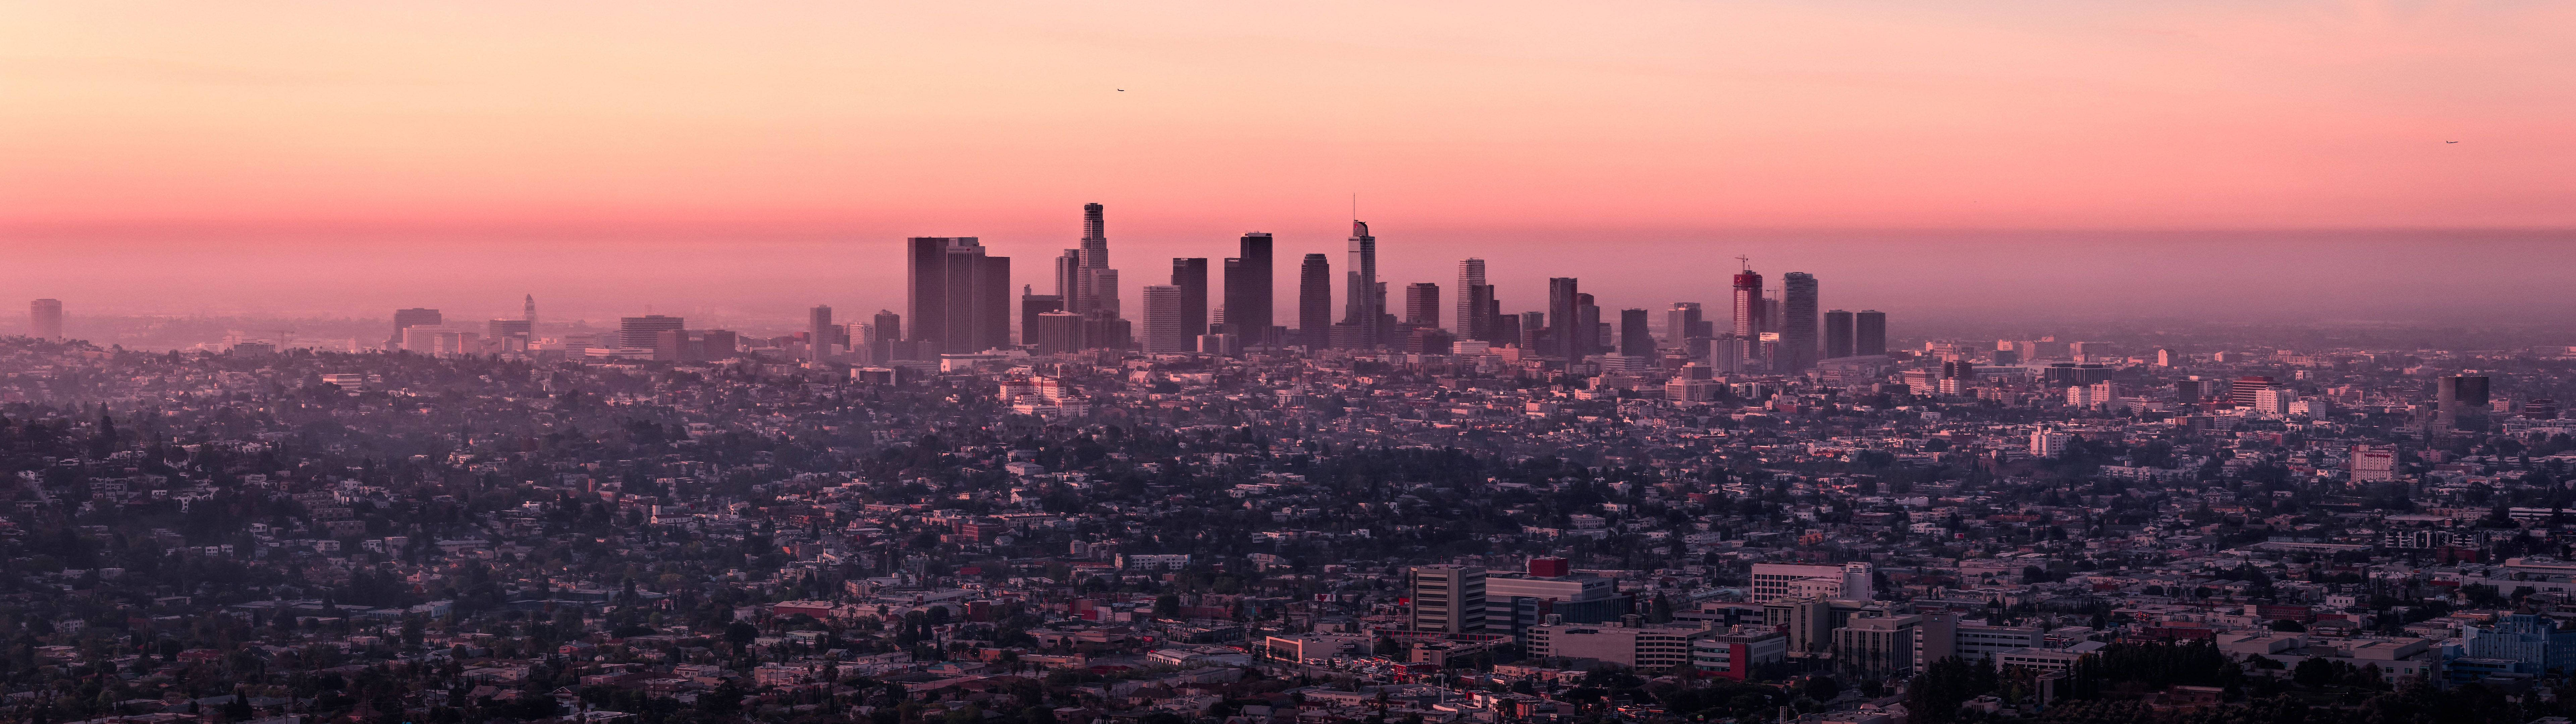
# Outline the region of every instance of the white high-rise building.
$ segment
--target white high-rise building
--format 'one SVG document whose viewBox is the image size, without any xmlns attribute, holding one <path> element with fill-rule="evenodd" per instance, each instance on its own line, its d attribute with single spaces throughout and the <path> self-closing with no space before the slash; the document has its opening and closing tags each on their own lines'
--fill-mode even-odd
<svg viewBox="0 0 2576 724">
<path fill-rule="evenodd" d="M 2289 413 L 2291 404 L 2299 400 L 2295 391 L 2280 386 L 2258 390 L 2254 396 L 2254 406 L 2257 411 L 2267 415 L 2286 417 Z"/>
<path fill-rule="evenodd" d="M 2056 457 L 2065 451 L 2070 435 L 2049 429 L 2040 429 L 2033 432 L 2029 438 L 2028 451 L 2032 457 Z"/>
</svg>

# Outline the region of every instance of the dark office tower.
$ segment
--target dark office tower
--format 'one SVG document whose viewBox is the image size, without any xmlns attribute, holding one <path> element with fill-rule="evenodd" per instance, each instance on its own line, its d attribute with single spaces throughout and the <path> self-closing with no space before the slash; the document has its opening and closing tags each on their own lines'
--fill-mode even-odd
<svg viewBox="0 0 2576 724">
<path fill-rule="evenodd" d="M 1579 360 L 1589 352 L 1586 342 L 1590 330 L 1579 327 L 1580 320 L 1577 308 L 1580 304 L 1577 279 L 1560 277 L 1548 279 L 1549 297 L 1546 319 L 1551 322 L 1548 331 L 1547 348 L 1536 350 L 1541 354 Z M 1524 322 L 1525 334 L 1532 327 Z"/>
<path fill-rule="evenodd" d="M 685 328 L 684 318 L 659 315 L 647 315 L 640 317 L 626 317 L 621 319 L 619 335 L 619 347 L 633 349 L 656 349 L 660 332 L 667 330 L 680 330 Z"/>
<path fill-rule="evenodd" d="M 1055 295 L 1037 295 L 1025 284 L 1021 305 L 1021 340 L 1024 345 L 1036 344 L 1038 317 L 1043 314 L 1063 311 L 1063 300 Z"/>
<path fill-rule="evenodd" d="M 523 320 L 529 325 L 531 333 L 538 319 L 537 308 L 532 294 L 526 294 L 524 299 Z"/>
<path fill-rule="evenodd" d="M 1732 332 L 1740 339 L 1755 339 L 1762 330 L 1762 322 L 1765 317 L 1763 307 L 1763 276 L 1748 269 L 1734 275 L 1732 304 L 1733 322 Z"/>
<path fill-rule="evenodd" d="M 1626 356 L 1651 356 L 1655 348 L 1654 340 L 1648 328 L 1648 309 L 1626 309 L 1620 311 L 1619 334 L 1619 353 Z"/>
<path fill-rule="evenodd" d="M 937 348 L 924 352 L 967 353 L 976 351 L 976 308 L 977 304 L 976 283 L 985 249 L 970 239 L 964 243 L 952 243 L 945 248 L 942 316 L 934 318 L 917 313 L 913 315 L 916 330 L 931 335 L 941 343 Z"/>
<path fill-rule="evenodd" d="M 1492 338 L 1488 340 L 1489 344 L 1498 346 L 1522 344 L 1521 315 L 1501 315 L 1498 310 L 1494 316 L 1490 333 Z"/>
<path fill-rule="evenodd" d="M 948 248 L 954 243 L 973 243 L 972 238 L 928 237 L 910 237 L 907 241 L 907 317 L 914 322 L 906 341 L 921 342 L 935 342 L 945 334 L 949 294 Z"/>
<path fill-rule="evenodd" d="M 737 357 L 739 347 L 737 334 L 727 330 L 705 330 L 697 343 L 704 360 L 725 360 Z"/>
<path fill-rule="evenodd" d="M 403 329 L 414 326 L 435 326 L 443 324 L 443 316 L 439 310 L 422 308 L 398 309 L 394 313 L 394 330 L 388 344 L 400 346 L 403 336 Z M 650 348 L 649 340 L 644 346 Z"/>
<path fill-rule="evenodd" d="M 809 309 L 808 360 L 815 363 L 823 363 L 829 361 L 829 352 L 835 336 L 832 321 L 832 309 L 826 305 L 818 305 Z"/>
<path fill-rule="evenodd" d="M 1208 325 L 1208 258 L 1173 258 L 1171 285 L 1180 289 L 1180 321 L 1186 338 L 1194 345 L 1196 336 L 1207 333 Z"/>
<path fill-rule="evenodd" d="M 891 345 L 897 341 L 904 340 L 902 316 L 889 310 L 882 309 L 873 316 L 873 323 L 879 342 L 879 348 L 873 351 L 874 361 L 881 362 L 890 359 Z"/>
<path fill-rule="evenodd" d="M 1548 313 L 1533 311 L 1520 314 L 1519 333 L 1518 344 L 1526 355 L 1544 355 L 1554 345 L 1549 339 L 1553 331 L 1548 326 Z"/>
<path fill-rule="evenodd" d="M 2437 384 L 2437 409 L 2435 427 L 2437 431 L 2462 430 L 2484 430 L 2487 410 L 2491 401 L 2488 376 L 2464 376 L 2439 377 Z"/>
<path fill-rule="evenodd" d="M 1331 324 L 1331 293 L 1329 261 L 1325 254 L 1313 253 L 1304 255 L 1300 271 L 1299 310 L 1299 334 L 1301 343 L 1312 348 L 1320 349 L 1329 345 Z"/>
<path fill-rule="evenodd" d="M 1863 310 L 1854 315 L 1854 341 L 1852 354 L 1858 356 L 1883 355 L 1887 353 L 1886 340 L 1886 313 L 1874 310 Z"/>
<path fill-rule="evenodd" d="M 1819 290 L 1817 280 L 1810 274 L 1802 272 L 1790 272 L 1783 275 L 1783 301 L 1781 337 L 1782 347 L 1788 351 L 1787 371 L 1800 371 L 1813 367 L 1819 353 L 1819 342 L 1817 332 L 1819 304 Z"/>
<path fill-rule="evenodd" d="M 1591 294 L 1578 292 L 1575 296 L 1574 310 L 1576 321 L 1572 328 L 1573 333 L 1578 339 L 1581 357 L 1601 353 L 1607 343 L 1600 318 L 1600 310 Z M 1580 359 L 1576 354 L 1568 353 L 1569 360 Z"/>
<path fill-rule="evenodd" d="M 1424 282 L 1407 285 L 1405 295 L 1405 312 L 1404 323 L 1421 327 L 1441 327 L 1440 290 L 1437 284 Z"/>
<path fill-rule="evenodd" d="M 1476 287 L 1487 284 L 1486 277 L 1485 260 L 1478 258 L 1467 258 L 1458 262 L 1458 280 L 1455 287 L 1457 302 L 1454 308 L 1455 322 L 1452 329 L 1457 339 L 1482 339 L 1491 322 L 1485 315 L 1485 305 L 1477 304 L 1473 297 Z"/>
<path fill-rule="evenodd" d="M 970 352 L 1010 347 L 1010 324 L 1012 313 L 1011 295 L 1008 294 L 1011 274 L 1009 257 L 981 257 L 974 283 L 974 333 Z"/>
<path fill-rule="evenodd" d="M 1280 342 L 1271 338 L 1275 317 L 1273 238 L 1269 233 L 1245 233 L 1239 240 L 1238 256 L 1226 260 L 1223 297 L 1225 320 L 1246 345 L 1272 345 Z"/>
<path fill-rule="evenodd" d="M 1081 289 L 1081 273 L 1080 253 L 1078 249 L 1065 249 L 1055 260 L 1055 295 L 1066 304 L 1069 312 Z"/>
<path fill-rule="evenodd" d="M 1831 310 L 1823 314 L 1823 357 L 1828 359 L 1853 356 L 1855 347 L 1854 326 L 1854 314 L 1846 310 Z"/>
<path fill-rule="evenodd" d="M 1667 311 L 1666 333 L 1667 339 L 1671 346 L 1688 348 L 1686 341 L 1694 337 L 1703 336 L 1698 331 L 1704 321 L 1702 307 L 1699 302 L 1674 302 Z"/>
<path fill-rule="evenodd" d="M 1465 290 L 1461 297 L 1461 307 L 1457 313 L 1462 331 L 1460 338 L 1492 342 L 1496 321 L 1494 287 L 1489 284 L 1476 284 Z"/>
<path fill-rule="evenodd" d="M 1008 257 L 988 257 L 976 237 L 913 237 L 908 241 L 910 269 L 908 276 L 909 317 L 912 321 L 910 341 L 923 342 L 919 354 L 964 353 L 1008 345 L 1010 313 Z"/>
<path fill-rule="evenodd" d="M 53 299 L 38 299 L 31 302 L 30 335 L 40 339 L 55 340 L 63 338 L 63 317 L 61 301 Z"/>
<path fill-rule="evenodd" d="M 1354 346 L 1363 347 L 1373 346 L 1379 341 L 1374 334 L 1384 313 L 1382 291 L 1377 279 L 1376 258 L 1376 240 L 1364 222 L 1353 220 L 1352 234 L 1348 241 L 1345 275 L 1345 322 L 1358 330 Z"/>
</svg>

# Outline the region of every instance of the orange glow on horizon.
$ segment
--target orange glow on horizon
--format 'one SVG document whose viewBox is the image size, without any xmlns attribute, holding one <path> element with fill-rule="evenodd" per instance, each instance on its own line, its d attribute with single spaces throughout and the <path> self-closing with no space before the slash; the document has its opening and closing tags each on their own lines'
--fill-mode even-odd
<svg viewBox="0 0 2576 724">
<path fill-rule="evenodd" d="M 2576 27 L 2576 5 L 2431 3 L 1995 3 L 1970 8 L 1887 3 L 1330 4 L 1297 8 L 1190 3 L 952 6 L 834 4 L 134 2 L 12 5 L 0 17 L 0 238 L 450 232 L 692 235 L 1058 232 L 1073 205 L 1093 200 L 1182 229 L 1280 228 L 1338 218 L 1355 190 L 1371 215 L 1415 228 L 2201 228 L 2560 227 L 2576 225 L 2576 185 L 2567 184 L 2576 53 L 2546 28 Z"/>
</svg>

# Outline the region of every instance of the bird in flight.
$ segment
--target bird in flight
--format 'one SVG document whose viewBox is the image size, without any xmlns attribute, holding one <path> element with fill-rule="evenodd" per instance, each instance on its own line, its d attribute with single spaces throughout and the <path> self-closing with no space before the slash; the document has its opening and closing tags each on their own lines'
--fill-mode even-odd
<svg viewBox="0 0 2576 724">
<path fill-rule="evenodd" d="M 2456 144 L 2460 142 L 2458 141 L 2453 140 L 2451 141 L 2445 141 L 2446 144 Z"/>
<path fill-rule="evenodd" d="M 1119 92 L 1125 92 L 1125 89 L 1121 88 L 1117 89 L 1115 89 Z"/>
</svg>

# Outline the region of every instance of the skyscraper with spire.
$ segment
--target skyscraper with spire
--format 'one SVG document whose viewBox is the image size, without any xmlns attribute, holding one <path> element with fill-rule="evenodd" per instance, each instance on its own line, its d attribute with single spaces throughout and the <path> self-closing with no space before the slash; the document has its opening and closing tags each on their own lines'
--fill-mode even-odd
<svg viewBox="0 0 2576 724">
<path fill-rule="evenodd" d="M 1345 275 L 1345 317 L 1342 324 L 1351 325 L 1350 339 L 1357 347 L 1372 347 L 1382 342 L 1379 333 L 1384 314 L 1383 290 L 1377 279 L 1376 256 L 1376 240 L 1363 221 L 1354 220 L 1352 234 L 1348 241 Z"/>
</svg>

